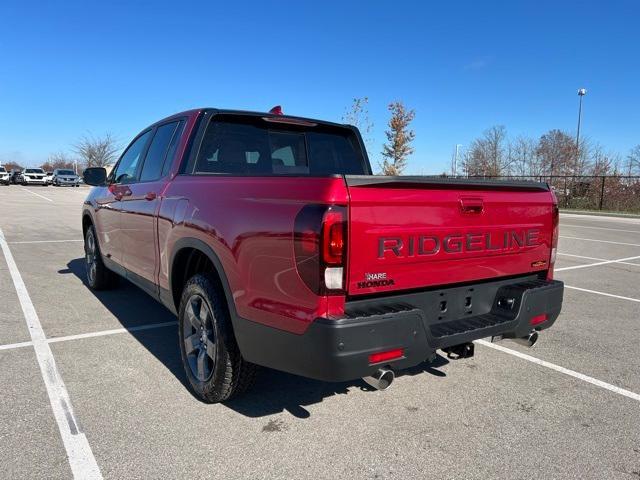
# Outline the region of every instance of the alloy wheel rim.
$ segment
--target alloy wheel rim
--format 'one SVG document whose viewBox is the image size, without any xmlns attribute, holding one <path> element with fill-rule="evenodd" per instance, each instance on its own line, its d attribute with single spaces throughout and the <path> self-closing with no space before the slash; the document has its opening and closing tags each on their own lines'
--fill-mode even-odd
<svg viewBox="0 0 640 480">
<path fill-rule="evenodd" d="M 183 326 L 183 337 L 185 352 L 191 372 L 196 379 L 202 382 L 207 381 L 213 374 L 215 366 L 216 351 L 215 332 L 212 313 L 208 305 L 204 300 L 202 296 L 196 294 L 190 297 L 185 308 Z"/>
</svg>

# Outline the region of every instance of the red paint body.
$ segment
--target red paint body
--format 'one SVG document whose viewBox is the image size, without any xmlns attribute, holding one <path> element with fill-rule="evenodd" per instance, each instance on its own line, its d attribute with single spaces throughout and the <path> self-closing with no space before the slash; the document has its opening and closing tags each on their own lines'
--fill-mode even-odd
<svg viewBox="0 0 640 480">
<path fill-rule="evenodd" d="M 196 133 L 199 109 L 175 115 L 186 123 L 168 174 L 158 181 L 93 188 L 85 204 L 97 231 L 102 253 L 131 273 L 147 282 L 156 295 L 171 288 L 171 275 L 177 242 L 185 238 L 197 239 L 209 245 L 221 262 L 237 312 L 241 317 L 297 334 L 303 333 L 316 318 L 341 318 L 346 299 L 367 295 L 416 290 L 423 288 L 512 276 L 549 269 L 552 235 L 553 198 L 551 192 L 503 188 L 499 190 L 421 185 L 397 187 L 391 185 L 367 186 L 349 185 L 345 177 L 276 176 L 186 175 L 178 173 L 189 152 L 188 145 Z M 298 274 L 294 252 L 294 222 L 301 209 L 310 203 L 347 207 L 345 290 L 337 295 L 319 295 L 312 292 Z M 404 249 L 398 256 L 389 248 L 379 257 L 380 237 L 401 239 Z M 504 247 L 504 235 L 523 235 L 532 230 L 530 245 Z M 358 286 L 370 275 L 379 280 L 383 272 L 386 282 Z M 417 255 L 419 238 L 426 238 L 421 250 L 433 253 Z M 434 249 L 434 237 L 438 239 L 440 249 Z"/>
</svg>

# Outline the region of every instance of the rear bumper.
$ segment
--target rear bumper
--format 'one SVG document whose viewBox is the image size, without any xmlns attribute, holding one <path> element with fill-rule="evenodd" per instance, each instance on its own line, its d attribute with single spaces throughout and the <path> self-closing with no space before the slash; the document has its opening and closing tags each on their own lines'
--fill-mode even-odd
<svg viewBox="0 0 640 480">
<path fill-rule="evenodd" d="M 546 281 L 528 278 L 495 282 L 353 302 L 347 305 L 348 318 L 336 320 L 318 319 L 300 336 L 241 319 L 235 326 L 237 340 L 244 358 L 254 363 L 308 377 L 326 381 L 346 381 L 366 376 L 387 365 L 394 369 L 406 369 L 434 357 L 436 350 L 491 336 L 523 337 L 533 329 L 542 330 L 551 327 L 561 311 L 564 285 L 559 281 Z M 369 364 L 369 354 L 403 348 L 404 358 L 374 365 Z M 531 318 L 546 314 L 546 320 L 532 327 Z M 466 306 L 467 297 L 471 297 L 471 306 Z M 444 313 L 442 302 L 447 302 Z"/>
</svg>

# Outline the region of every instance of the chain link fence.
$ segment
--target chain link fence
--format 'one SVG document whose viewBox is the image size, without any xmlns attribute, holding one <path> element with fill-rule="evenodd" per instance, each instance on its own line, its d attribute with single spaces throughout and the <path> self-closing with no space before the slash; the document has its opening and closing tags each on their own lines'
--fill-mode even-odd
<svg viewBox="0 0 640 480">
<path fill-rule="evenodd" d="M 533 176 L 511 175 L 497 177 L 483 176 L 473 177 L 486 179 L 493 178 L 499 180 L 530 180 L 548 183 L 556 194 L 560 207 L 568 209 L 593 210 L 634 213 L 640 213 L 640 176 L 623 176 L 619 175 L 607 176 L 569 176 L 549 175 Z"/>
</svg>

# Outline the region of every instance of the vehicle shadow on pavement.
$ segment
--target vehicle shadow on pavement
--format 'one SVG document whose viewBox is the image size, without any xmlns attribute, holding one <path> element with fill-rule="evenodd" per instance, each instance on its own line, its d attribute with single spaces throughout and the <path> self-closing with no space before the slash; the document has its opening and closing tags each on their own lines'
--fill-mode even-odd
<svg viewBox="0 0 640 480">
<path fill-rule="evenodd" d="M 375 389 L 361 380 L 337 383 L 329 383 L 306 378 L 270 369 L 262 368 L 253 389 L 239 398 L 226 402 L 225 406 L 239 413 L 249 417 L 259 417 L 272 415 L 286 411 L 295 417 L 302 419 L 309 418 L 312 414 L 304 407 L 322 402 L 326 398 L 336 395 L 346 395 L 354 388 L 375 394 Z M 439 377 L 447 376 L 439 368 L 450 362 L 439 354 L 434 361 L 429 363 L 425 362 L 413 368 L 396 372 L 396 378 L 408 375 L 416 375 L 426 373 Z"/>
<path fill-rule="evenodd" d="M 67 269 L 58 271 L 59 274 L 72 274 L 79 278 L 87 288 L 88 292 L 95 296 L 113 315 L 121 324 L 123 328 L 129 329 L 156 323 L 175 322 L 177 318 L 157 301 L 136 286 L 124 279 L 120 279 L 117 287 L 111 290 L 95 291 L 89 288 L 86 281 L 84 258 L 77 258 L 67 262 Z M 177 326 L 169 326 L 165 327 L 143 330 L 135 330 L 128 332 L 134 338 L 152 354 L 190 391 L 187 379 L 182 366 L 178 346 L 178 333 Z"/>
<path fill-rule="evenodd" d="M 263 417 L 287 411 L 294 416 L 301 419 L 308 418 L 312 414 L 304 407 L 322 402 L 326 398 L 336 395 L 346 395 L 354 388 L 364 391 L 376 391 L 362 380 L 334 383 L 322 382 L 266 368 L 261 368 L 255 386 L 248 392 L 239 398 L 225 402 L 224 406 L 248 417 Z M 121 279 L 118 287 L 113 290 L 95 291 L 87 288 L 114 316 L 124 328 L 129 329 L 149 324 L 176 321 L 176 317 L 158 302 L 128 281 Z M 177 327 L 168 327 L 144 330 L 135 330 L 128 332 L 168 369 L 196 399 L 200 401 L 191 391 L 180 358 Z M 449 363 L 446 358 L 439 355 L 430 363 L 423 363 L 413 368 L 396 372 L 397 378 L 407 375 L 416 375 L 426 373 L 439 377 L 447 376 L 439 368 Z M 59 270 L 58 274 L 74 274 L 87 286 L 83 257 L 68 261 L 67 269 Z"/>
</svg>

